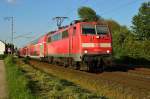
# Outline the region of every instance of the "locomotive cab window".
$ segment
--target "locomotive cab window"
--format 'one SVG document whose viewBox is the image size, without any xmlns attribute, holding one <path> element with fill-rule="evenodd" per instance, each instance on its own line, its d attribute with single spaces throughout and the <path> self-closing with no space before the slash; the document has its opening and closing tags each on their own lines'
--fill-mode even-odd
<svg viewBox="0 0 150 99">
<path fill-rule="evenodd" d="M 97 25 L 96 27 L 96 31 L 98 35 L 103 34 L 107 34 L 109 31 L 107 26 L 105 25 Z"/>
<path fill-rule="evenodd" d="M 82 28 L 82 34 L 94 34 L 95 35 L 96 34 L 95 27 L 94 25 L 83 25 Z"/>
</svg>

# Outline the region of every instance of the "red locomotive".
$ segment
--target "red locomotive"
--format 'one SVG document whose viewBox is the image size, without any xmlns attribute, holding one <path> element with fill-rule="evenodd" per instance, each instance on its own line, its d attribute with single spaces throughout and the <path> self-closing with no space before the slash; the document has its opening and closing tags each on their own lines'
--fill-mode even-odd
<svg viewBox="0 0 150 99">
<path fill-rule="evenodd" d="M 110 30 L 107 24 L 105 24 L 94 22 L 80 22 L 76 21 L 75 23 L 65 27 L 60 28 L 56 31 L 49 32 L 25 47 L 20 49 L 19 52 L 20 52 L 20 56 L 27 56 L 33 58 L 38 58 L 42 60 L 47 60 L 51 63 L 59 63 L 65 66 L 69 66 L 70 65 L 76 67 L 76 69 L 80 69 L 81 65 L 82 64 L 86 64 L 89 70 L 93 71 L 94 70 L 103 68 L 103 62 L 104 64 L 103 58 L 106 57 L 110 57 L 112 53 L 112 38 Z"/>
</svg>

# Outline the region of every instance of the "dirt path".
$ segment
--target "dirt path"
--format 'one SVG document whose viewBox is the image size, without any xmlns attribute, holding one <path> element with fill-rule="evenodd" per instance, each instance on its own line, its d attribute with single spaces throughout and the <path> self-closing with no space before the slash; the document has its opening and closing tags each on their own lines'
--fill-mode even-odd
<svg viewBox="0 0 150 99">
<path fill-rule="evenodd" d="M 5 76 L 6 78 L 5 73 L 5 69 L 3 60 L 0 60 L 0 99 L 7 99 L 6 96 L 7 98 L 6 89 L 6 81 Z"/>
</svg>

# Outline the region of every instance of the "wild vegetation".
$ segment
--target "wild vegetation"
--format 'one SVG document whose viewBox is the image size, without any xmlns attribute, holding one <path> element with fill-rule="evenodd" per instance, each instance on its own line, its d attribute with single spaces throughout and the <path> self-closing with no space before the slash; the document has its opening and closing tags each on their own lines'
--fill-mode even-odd
<svg viewBox="0 0 150 99">
<path fill-rule="evenodd" d="M 150 40 L 150 1 L 148 2 L 143 3 L 141 7 L 140 6 L 138 14 L 133 17 L 133 22 L 132 20 L 133 25 L 132 28 L 133 32 L 137 35 L 138 39 L 143 40 Z"/>
<path fill-rule="evenodd" d="M 3 60 L 6 56 L 7 55 L 0 55 L 0 60 Z"/>
<path fill-rule="evenodd" d="M 7 80 L 8 84 L 9 98 L 14 99 L 61 99 L 92 99 L 90 98 L 99 99 L 105 99 L 105 97 L 104 96 L 100 96 L 89 91 L 85 89 L 79 88 L 81 87 L 71 82 L 57 77 L 52 75 L 48 74 L 36 69 L 29 65 L 24 63 L 25 62 L 28 63 L 28 59 L 24 59 L 24 62 L 18 60 L 19 59 L 15 59 L 11 56 L 8 56 L 5 60 L 6 69 L 7 73 Z"/>
<path fill-rule="evenodd" d="M 29 64 L 24 64 L 24 63 L 20 61 L 19 66 L 21 69 L 30 80 L 29 87 L 31 90 L 32 94 L 41 98 L 48 99 L 80 99 L 92 99 L 90 98 L 99 99 L 105 99 L 105 97 L 100 96 L 96 94 L 90 92 L 90 91 L 80 88 L 81 87 L 69 81 L 62 79 L 50 74 L 45 73 L 34 68 L 30 65 L 28 59 L 24 59 L 24 62 Z"/>
<path fill-rule="evenodd" d="M 146 65 L 150 59 L 150 50 L 149 52 L 150 46 L 149 47 L 150 42 L 150 38 L 149 40 L 150 34 L 150 22 L 148 21 L 150 16 L 149 11 L 150 13 L 150 2 L 146 2 L 148 3 L 143 3 L 139 10 L 139 13 L 133 17 L 133 22 L 132 20 L 133 25 L 131 29 L 129 29 L 125 26 L 122 26 L 118 23 L 112 20 L 108 20 L 108 24 L 110 25 L 112 30 L 113 40 L 114 56 L 123 59 L 125 59 L 125 61 L 130 61 L 131 64 L 133 62 L 139 64 L 147 62 Z"/>
<path fill-rule="evenodd" d="M 9 56 L 5 58 L 4 63 L 5 61 L 6 71 L 7 84 L 8 88 L 8 98 L 11 99 L 34 99 L 34 98 L 31 93 L 31 92 L 27 86 L 28 82 L 29 84 L 28 80 L 23 74 L 17 67 L 15 63 L 15 61 L 13 57 L 11 56 Z"/>
</svg>

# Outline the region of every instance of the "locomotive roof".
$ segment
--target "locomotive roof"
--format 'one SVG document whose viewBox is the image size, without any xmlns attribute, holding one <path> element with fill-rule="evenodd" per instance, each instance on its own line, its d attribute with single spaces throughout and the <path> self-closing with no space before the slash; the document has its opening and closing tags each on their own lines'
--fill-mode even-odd
<svg viewBox="0 0 150 99">
<path fill-rule="evenodd" d="M 101 24 L 106 25 L 106 22 L 105 21 L 91 22 L 84 21 L 78 20 L 74 20 L 74 21 L 70 23 L 70 25 L 63 26 L 58 29 L 59 30 L 51 31 L 39 37 L 31 42 L 30 41 L 27 45 L 23 46 L 26 47 L 32 44 L 37 44 L 40 38 L 43 38 L 41 37 L 46 36 L 60 32 L 67 29 L 72 26 L 74 26 L 78 24 L 88 23 L 97 24 Z"/>
<path fill-rule="evenodd" d="M 77 24 L 84 23 L 97 23 L 95 22 L 86 22 L 78 20 L 76 20 L 72 22 L 71 21 L 70 25 L 63 26 L 59 28 L 58 29 L 58 30 L 48 32 L 47 35 L 55 34 L 55 33 L 65 30 L 71 26 L 73 26 Z"/>
<path fill-rule="evenodd" d="M 61 31 L 65 30 L 71 26 L 73 26 L 77 24 L 89 23 L 96 24 L 101 24 L 106 25 L 106 22 L 104 21 L 93 22 L 89 22 L 77 20 L 76 20 L 72 22 L 71 21 L 70 25 L 63 26 L 61 27 L 57 30 L 48 32 L 47 35 L 49 35 L 57 33 Z"/>
</svg>

